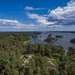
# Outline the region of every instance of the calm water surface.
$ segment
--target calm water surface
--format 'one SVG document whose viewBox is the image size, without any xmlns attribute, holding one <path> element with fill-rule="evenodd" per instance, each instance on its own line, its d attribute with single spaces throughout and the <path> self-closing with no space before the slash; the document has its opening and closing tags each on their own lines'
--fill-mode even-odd
<svg viewBox="0 0 75 75">
<path fill-rule="evenodd" d="M 75 33 L 65 32 L 42 32 L 41 34 L 37 35 L 37 37 L 36 38 L 32 38 L 32 43 L 35 44 L 48 44 L 46 41 L 44 41 L 48 36 L 50 34 L 54 35 L 52 36 L 59 35 L 63 36 L 63 38 L 60 38 L 56 41 L 52 43 L 50 43 L 50 44 L 59 45 L 63 47 L 65 47 L 63 48 L 67 50 L 69 47 L 75 47 L 75 44 L 70 43 L 70 40 L 74 38 L 75 38 Z"/>
</svg>

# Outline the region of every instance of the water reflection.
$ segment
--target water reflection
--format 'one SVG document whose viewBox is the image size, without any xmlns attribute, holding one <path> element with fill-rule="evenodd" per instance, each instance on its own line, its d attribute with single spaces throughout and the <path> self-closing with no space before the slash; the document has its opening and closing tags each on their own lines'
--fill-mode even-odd
<svg viewBox="0 0 75 75">
<path fill-rule="evenodd" d="M 59 45 L 63 47 L 65 48 L 63 49 L 68 49 L 70 47 L 75 47 L 75 45 L 70 42 L 70 39 L 71 41 L 74 37 L 75 39 L 75 33 L 65 32 L 43 32 L 40 34 L 36 35 L 36 37 L 31 37 L 32 41 L 32 44 L 50 44 Z M 62 38 L 60 38 L 53 42 L 46 42 L 45 40 L 48 36 L 50 34 L 53 36 L 55 36 L 60 35 L 64 37 Z"/>
</svg>

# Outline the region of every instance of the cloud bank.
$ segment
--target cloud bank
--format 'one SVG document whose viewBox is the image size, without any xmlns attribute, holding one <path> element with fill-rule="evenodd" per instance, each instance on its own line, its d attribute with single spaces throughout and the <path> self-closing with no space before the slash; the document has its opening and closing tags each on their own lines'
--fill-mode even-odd
<svg viewBox="0 0 75 75">
<path fill-rule="evenodd" d="M 25 24 L 18 22 L 20 21 L 14 20 L 4 19 L 0 19 L 0 31 L 39 31 L 37 30 L 42 31 L 46 30 L 48 29 L 44 27 L 46 26 L 32 24 Z"/>
<path fill-rule="evenodd" d="M 48 20 L 49 22 L 53 22 L 54 23 L 55 22 L 54 26 L 55 25 L 75 25 L 75 0 L 71 0 L 70 3 L 69 1 L 65 7 L 57 7 L 57 8 L 50 11 Z"/>
<path fill-rule="evenodd" d="M 69 0 L 71 1 L 67 3 L 66 6 L 62 7 L 60 7 L 60 6 L 52 10 L 49 9 L 48 13 L 50 14 L 44 14 L 47 16 L 36 14 L 38 13 L 32 13 L 28 12 L 27 14 L 28 18 L 29 18 L 36 21 L 38 25 L 39 28 L 41 24 L 42 28 L 43 26 L 47 26 L 47 29 L 51 31 L 69 31 L 69 30 L 73 31 L 71 30 L 75 31 L 75 0 Z M 40 8 L 36 8 L 36 9 L 32 7 L 27 7 L 24 9 L 29 10 L 33 10 L 31 11 L 36 10 L 40 10 Z"/>
<path fill-rule="evenodd" d="M 16 26 L 20 23 L 16 20 L 13 20 L 5 19 L 0 19 L 0 26 Z"/>
<path fill-rule="evenodd" d="M 35 20 L 38 24 L 44 26 L 44 25 L 48 25 L 51 24 L 49 25 L 55 24 L 53 22 L 49 22 L 47 19 L 49 18 L 47 17 L 36 14 L 32 13 L 27 13 L 27 16 L 31 19 Z"/>
<path fill-rule="evenodd" d="M 26 16 L 27 15 L 29 19 L 34 20 L 35 20 L 37 25 L 33 24 L 34 23 L 30 24 L 25 24 L 18 22 L 20 21 L 14 20 L 4 19 L 0 19 L 0 28 L 3 27 L 10 28 L 8 29 L 13 28 L 17 30 L 21 30 L 24 31 L 22 30 L 27 31 L 36 31 L 40 30 L 38 31 L 45 30 L 43 31 L 47 30 L 52 31 L 57 31 L 55 30 L 59 31 L 58 30 L 62 31 L 67 30 L 65 31 L 71 30 L 75 31 L 75 0 L 70 0 L 72 1 L 68 2 L 66 6 L 62 7 L 60 7 L 60 6 L 55 9 L 51 10 L 49 10 L 49 14 L 46 14 L 46 16 L 44 15 L 40 15 L 36 13 L 26 12 Z M 41 10 L 45 10 L 45 8 L 35 8 L 27 6 L 28 7 L 23 8 L 26 10 L 29 11 L 39 10 L 37 11 Z"/>
</svg>

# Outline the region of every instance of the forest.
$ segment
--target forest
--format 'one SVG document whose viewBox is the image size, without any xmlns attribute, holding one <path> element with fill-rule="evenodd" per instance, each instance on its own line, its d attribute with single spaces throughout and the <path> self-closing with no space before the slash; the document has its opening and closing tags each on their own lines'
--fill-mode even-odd
<svg viewBox="0 0 75 75">
<path fill-rule="evenodd" d="M 69 49 L 68 50 L 64 50 L 64 48 L 60 46 L 57 46 L 49 44 L 32 44 L 30 38 L 31 35 L 39 34 L 37 33 L 0 33 L 0 75 L 75 75 L 75 48 L 69 47 Z M 50 41 L 48 40 L 50 39 L 46 40 L 50 42 L 51 40 Z M 56 37 L 60 37 L 62 36 L 58 36 Z"/>
</svg>

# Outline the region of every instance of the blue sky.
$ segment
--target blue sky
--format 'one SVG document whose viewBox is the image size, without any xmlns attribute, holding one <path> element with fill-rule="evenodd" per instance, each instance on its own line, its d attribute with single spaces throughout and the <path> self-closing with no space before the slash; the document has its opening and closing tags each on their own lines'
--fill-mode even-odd
<svg viewBox="0 0 75 75">
<path fill-rule="evenodd" d="M 75 28 L 75 19 L 74 21 L 75 17 L 75 1 L 73 0 L 0 0 L 0 31 L 40 31 L 38 30 L 43 31 L 41 30 L 46 31 L 44 30 L 56 31 L 56 30 L 60 31 L 64 30 L 63 31 L 69 30 L 67 31 L 71 30 L 71 31 L 73 30 L 74 32 Z"/>
</svg>

